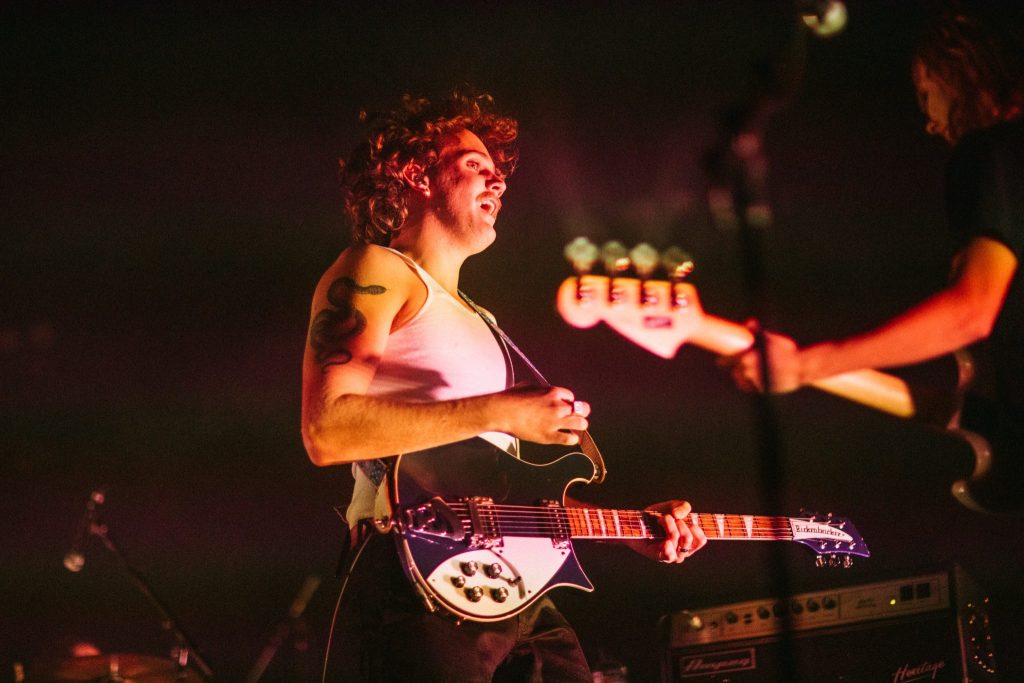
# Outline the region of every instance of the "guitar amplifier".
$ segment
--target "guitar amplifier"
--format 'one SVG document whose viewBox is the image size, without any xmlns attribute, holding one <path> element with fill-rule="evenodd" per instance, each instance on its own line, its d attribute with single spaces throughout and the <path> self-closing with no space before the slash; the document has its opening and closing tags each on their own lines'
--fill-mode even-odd
<svg viewBox="0 0 1024 683">
<path fill-rule="evenodd" d="M 977 588 L 961 570 L 949 571 L 791 596 L 785 600 L 764 599 L 672 613 L 663 617 L 660 624 L 664 647 L 662 674 L 664 683 L 740 683 L 750 681 L 864 682 L 909 683 L 913 681 L 998 681 L 988 624 L 987 599 L 979 597 Z"/>
</svg>

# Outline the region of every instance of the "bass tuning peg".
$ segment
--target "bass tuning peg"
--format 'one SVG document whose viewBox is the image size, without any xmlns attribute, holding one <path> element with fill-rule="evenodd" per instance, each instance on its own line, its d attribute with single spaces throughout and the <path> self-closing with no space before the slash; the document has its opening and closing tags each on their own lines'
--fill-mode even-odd
<svg viewBox="0 0 1024 683">
<path fill-rule="evenodd" d="M 585 237 L 580 236 L 574 239 L 567 244 L 563 251 L 564 256 L 570 263 L 574 271 L 578 275 L 588 274 L 592 270 L 594 263 L 598 260 L 599 254 L 597 246 Z"/>
<path fill-rule="evenodd" d="M 672 246 L 665 250 L 661 257 L 661 263 L 669 278 L 674 281 L 681 281 L 694 271 L 695 266 L 693 258 L 689 253 L 676 246 Z"/>
<path fill-rule="evenodd" d="M 605 271 L 609 276 L 613 276 L 621 274 L 630 268 L 630 263 L 627 248 L 618 241 L 612 240 L 604 244 L 601 248 L 600 255 Z"/>
</svg>

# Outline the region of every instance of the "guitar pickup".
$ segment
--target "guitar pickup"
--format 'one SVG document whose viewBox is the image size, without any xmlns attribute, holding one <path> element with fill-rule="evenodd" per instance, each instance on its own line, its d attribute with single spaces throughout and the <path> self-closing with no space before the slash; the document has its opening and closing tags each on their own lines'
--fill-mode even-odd
<svg viewBox="0 0 1024 683">
<path fill-rule="evenodd" d="M 486 497 L 473 497 L 465 499 L 470 523 L 470 545 L 474 547 L 484 547 L 489 548 L 501 545 L 502 536 L 496 513 L 494 509 L 494 502 L 492 498 Z"/>
</svg>

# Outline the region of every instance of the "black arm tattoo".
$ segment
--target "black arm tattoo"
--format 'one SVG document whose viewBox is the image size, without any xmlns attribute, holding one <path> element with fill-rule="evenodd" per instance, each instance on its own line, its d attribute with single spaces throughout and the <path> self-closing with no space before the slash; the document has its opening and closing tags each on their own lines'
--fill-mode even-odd
<svg viewBox="0 0 1024 683">
<path fill-rule="evenodd" d="M 353 294 L 382 295 L 388 291 L 385 287 L 378 285 L 361 286 L 349 277 L 340 277 L 331 284 L 326 295 L 330 306 L 317 313 L 310 327 L 309 342 L 315 353 L 315 357 L 322 370 L 331 365 L 346 364 L 352 360 L 353 355 L 346 345 L 348 340 L 360 334 L 366 328 L 366 317 L 353 306 Z"/>
</svg>

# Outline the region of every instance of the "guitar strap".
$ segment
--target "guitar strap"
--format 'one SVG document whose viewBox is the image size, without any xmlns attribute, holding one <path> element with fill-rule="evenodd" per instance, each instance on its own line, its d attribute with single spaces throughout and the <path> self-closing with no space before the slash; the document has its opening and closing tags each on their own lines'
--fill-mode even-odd
<svg viewBox="0 0 1024 683">
<path fill-rule="evenodd" d="M 541 387 L 548 388 L 552 386 L 538 369 L 525 354 L 497 324 L 495 320 L 486 312 L 478 306 L 463 291 L 457 290 L 460 296 L 482 319 L 502 342 L 518 356 Z M 595 483 L 602 483 L 606 477 L 607 471 L 604 460 L 594 440 L 587 430 L 579 431 L 574 430 L 579 438 L 579 449 L 595 464 Z"/>
</svg>

